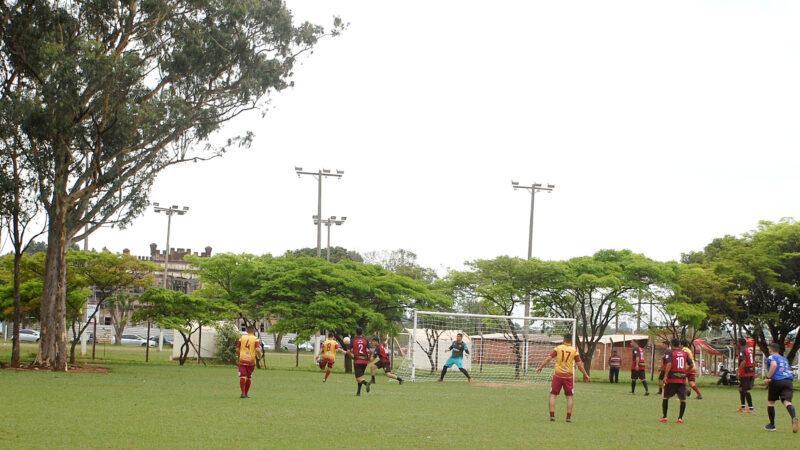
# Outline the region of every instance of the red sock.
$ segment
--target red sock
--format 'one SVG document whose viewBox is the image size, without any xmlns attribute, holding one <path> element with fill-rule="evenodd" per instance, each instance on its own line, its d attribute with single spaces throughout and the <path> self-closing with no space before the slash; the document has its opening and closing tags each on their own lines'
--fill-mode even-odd
<svg viewBox="0 0 800 450">
<path fill-rule="evenodd" d="M 244 378 L 240 378 L 240 385 L 241 391 L 243 395 L 246 395 L 246 379 Z"/>
<path fill-rule="evenodd" d="M 245 392 L 246 396 L 248 394 L 251 383 L 251 379 L 249 378 L 246 379 L 245 388 Z"/>
<path fill-rule="evenodd" d="M 695 386 L 692 386 L 692 388 L 698 395 L 702 395 L 697 385 L 693 385 Z"/>
<path fill-rule="evenodd" d="M 571 413 L 568 412 L 566 416 L 568 419 L 571 418 Z"/>
<path fill-rule="evenodd" d="M 555 416 L 555 412 L 554 411 L 550 411 L 550 416 L 553 417 Z"/>
<path fill-rule="evenodd" d="M 324 380 L 325 379 L 326 381 L 329 376 L 331 372 L 331 370 L 327 370 L 325 374 Z"/>
</svg>

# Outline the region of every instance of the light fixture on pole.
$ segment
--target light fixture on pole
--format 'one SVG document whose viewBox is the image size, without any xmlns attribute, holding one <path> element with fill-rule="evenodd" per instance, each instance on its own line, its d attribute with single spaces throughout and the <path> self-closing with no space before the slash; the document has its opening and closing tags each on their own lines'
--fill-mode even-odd
<svg viewBox="0 0 800 450">
<path fill-rule="evenodd" d="M 343 216 L 338 220 L 336 216 L 332 216 L 327 219 L 323 219 L 322 221 L 318 220 L 318 216 L 312 216 L 315 225 L 320 226 L 323 224 L 327 227 L 327 252 L 326 257 L 327 261 L 330 261 L 330 230 L 332 225 L 340 226 L 347 220 L 347 216 Z"/>
<path fill-rule="evenodd" d="M 536 193 L 543 191 L 549 193 L 555 188 L 555 184 L 549 184 L 545 187 L 540 183 L 533 182 L 530 186 L 522 185 L 517 181 L 511 181 L 513 190 L 524 189 L 529 191 L 531 196 L 530 216 L 528 249 L 527 256 L 529 261 L 532 257 L 532 239 L 534 215 L 534 205 Z M 527 356 L 529 344 L 528 339 L 529 328 L 527 319 L 525 319 L 523 332 L 525 341 L 525 373 L 527 373 Z M 524 309 L 524 315 L 526 318 L 530 316 L 530 297 L 528 297 L 525 302 Z"/>
<path fill-rule="evenodd" d="M 316 217 L 322 217 L 322 179 L 325 177 L 333 177 L 340 179 L 343 175 L 345 171 L 336 169 L 332 174 L 330 169 L 320 169 L 316 172 L 307 172 L 303 171 L 302 167 L 295 166 L 295 170 L 298 176 L 305 175 L 310 175 L 316 177 L 318 181 L 318 209 Z M 317 224 L 317 239 L 316 256 L 321 258 L 321 230 L 322 222 Z"/>
<path fill-rule="evenodd" d="M 171 218 L 173 214 L 182 215 L 187 213 L 190 207 L 186 206 L 180 207 L 177 205 L 173 205 L 169 207 L 160 207 L 160 203 L 153 203 L 155 213 L 164 213 L 168 216 L 168 221 L 166 245 L 164 267 L 163 288 L 167 290 L 167 280 L 169 271 L 168 266 L 169 261 L 170 245 Z M 149 361 L 150 322 L 148 320 L 148 325 L 146 349 L 146 361 Z M 159 351 L 162 351 L 163 347 L 163 332 L 160 332 L 159 337 Z"/>
</svg>

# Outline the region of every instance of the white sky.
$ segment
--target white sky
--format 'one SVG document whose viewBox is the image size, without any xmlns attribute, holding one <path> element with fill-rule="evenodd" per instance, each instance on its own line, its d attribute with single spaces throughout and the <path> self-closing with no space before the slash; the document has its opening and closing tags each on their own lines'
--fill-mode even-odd
<svg viewBox="0 0 800 450">
<path fill-rule="evenodd" d="M 161 175 L 153 190 L 151 201 L 192 207 L 189 213 L 172 221 L 171 246 L 200 250 L 210 244 L 215 252 L 282 253 L 288 249 L 316 246 L 316 181 L 310 177 L 297 178 L 292 167 L 343 169 L 344 178 L 323 183 L 323 216 L 348 216 L 347 223 L 332 230 L 332 244 L 360 251 L 404 248 L 416 252 L 424 266 L 460 268 L 463 261 L 505 255 L 526 257 L 530 195 L 512 189 L 509 181 L 555 183 L 554 193 L 536 197 L 533 253 L 541 259 L 561 259 L 590 254 L 602 248 L 628 248 L 659 260 L 677 259 L 682 251 L 699 250 L 715 237 L 746 232 L 762 221 L 800 215 L 800 158 L 798 128 L 800 121 L 800 7 L 793 1 L 518 1 L 373 1 L 296 0 L 288 2 L 296 17 L 329 26 L 335 14 L 351 24 L 343 36 L 324 40 L 295 70 L 296 87 L 273 96 L 271 111 L 238 119 L 224 130 L 223 137 L 249 128 L 257 133 L 254 145 L 211 162 L 170 169 Z M 90 247 L 148 255 L 151 241 L 165 248 L 166 217 L 149 211 L 126 230 L 104 229 L 90 237 Z"/>
</svg>

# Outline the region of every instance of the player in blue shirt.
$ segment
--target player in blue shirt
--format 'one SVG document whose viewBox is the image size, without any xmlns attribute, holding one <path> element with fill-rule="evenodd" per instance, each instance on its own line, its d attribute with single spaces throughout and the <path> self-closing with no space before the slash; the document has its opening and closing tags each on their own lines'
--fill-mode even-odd
<svg viewBox="0 0 800 450">
<path fill-rule="evenodd" d="M 790 365 L 787 359 L 780 354 L 780 344 L 776 343 L 769 344 L 770 355 L 767 360 L 767 368 L 766 382 L 768 386 L 768 414 L 770 423 L 764 427 L 766 431 L 775 431 L 776 429 L 774 422 L 775 418 L 775 411 L 774 406 L 776 401 L 780 399 L 786 407 L 792 419 L 792 429 L 795 434 L 800 430 L 800 422 L 796 415 L 795 409 L 791 402 L 793 394 L 793 377 Z"/>
<path fill-rule="evenodd" d="M 463 353 L 470 354 L 467 344 L 463 340 L 463 334 L 458 332 L 456 341 L 452 343 L 448 350 L 452 350 L 452 354 L 445 363 L 438 381 L 441 382 L 447 372 L 448 367 L 455 365 L 467 378 L 469 382 L 473 381 L 467 370 L 463 368 Z"/>
</svg>

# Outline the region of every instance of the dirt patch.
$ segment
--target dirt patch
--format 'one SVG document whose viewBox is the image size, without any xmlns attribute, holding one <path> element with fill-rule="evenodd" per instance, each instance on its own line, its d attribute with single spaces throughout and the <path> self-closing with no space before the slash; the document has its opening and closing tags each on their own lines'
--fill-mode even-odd
<svg viewBox="0 0 800 450">
<path fill-rule="evenodd" d="M 109 368 L 96 365 L 86 364 L 88 365 L 76 366 L 69 366 L 67 372 L 70 373 L 106 373 L 111 372 Z M 21 364 L 20 367 L 12 367 L 5 365 L 0 366 L 0 369 L 19 371 L 29 371 L 33 372 L 42 371 L 49 371 L 49 369 L 45 369 L 28 364 Z"/>
<path fill-rule="evenodd" d="M 524 388 L 529 385 L 522 385 L 517 383 L 511 384 L 513 383 L 501 383 L 479 382 L 473 382 L 472 384 L 476 386 L 484 387 L 499 388 Z"/>
</svg>

